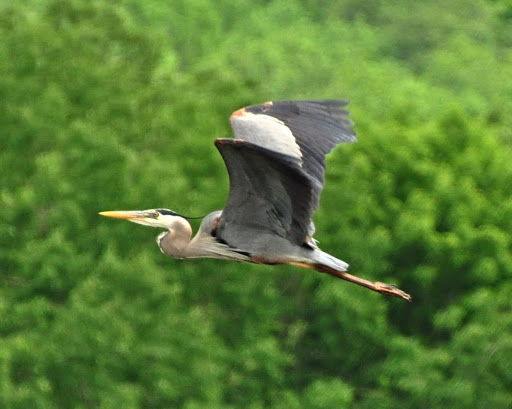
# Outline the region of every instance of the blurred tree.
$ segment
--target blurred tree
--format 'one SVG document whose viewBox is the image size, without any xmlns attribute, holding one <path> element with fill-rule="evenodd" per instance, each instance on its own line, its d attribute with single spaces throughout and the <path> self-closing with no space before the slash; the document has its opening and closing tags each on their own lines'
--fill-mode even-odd
<svg viewBox="0 0 512 409">
<path fill-rule="evenodd" d="M 14 3 L 0 0 L 0 314 L 0 406 L 8 408 L 170 408 L 281 408 L 510 407 L 511 393 L 510 303 L 512 206 L 510 147 L 512 53 L 506 36 L 508 1 L 479 1 L 455 6 L 434 1 L 358 4 L 353 1 L 224 1 L 41 0 Z M 413 304 L 405 305 L 311 272 L 287 267 L 241 266 L 213 261 L 181 262 L 163 257 L 151 240 L 156 233 L 131 225 L 98 220 L 96 212 L 110 208 L 147 208 L 165 205 L 188 214 L 203 214 L 222 207 L 227 193 L 227 176 L 212 139 L 229 135 L 228 114 L 240 106 L 272 99 L 349 97 L 361 142 L 335 150 L 329 159 L 328 182 L 316 220 L 321 246 L 347 260 L 357 274 L 400 284 L 415 296 Z"/>
</svg>

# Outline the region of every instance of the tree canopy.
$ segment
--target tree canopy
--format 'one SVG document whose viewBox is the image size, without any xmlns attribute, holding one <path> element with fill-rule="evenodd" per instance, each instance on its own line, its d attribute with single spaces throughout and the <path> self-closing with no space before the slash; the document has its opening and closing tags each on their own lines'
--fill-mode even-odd
<svg viewBox="0 0 512 409">
<path fill-rule="evenodd" d="M 512 401 L 512 33 L 512 2 L 505 0 L 464 0 L 451 4 L 434 1 L 274 0 L 230 1 L 36 0 L 0 2 L 0 407 L 13 408 L 250 408 L 509 408 Z M 162 256 L 154 242 L 155 230 L 99 218 L 98 210 L 168 207 L 185 214 L 200 215 L 223 207 L 228 191 L 227 173 L 212 140 L 230 135 L 228 114 L 243 106 L 275 99 L 348 98 L 359 143 L 340 147 L 328 157 L 327 183 L 315 221 L 321 248 L 348 262 L 357 275 L 396 284 L 414 296 L 411 304 L 387 298 L 324 275 L 296 268 L 246 265 L 207 260 L 181 261 Z"/>
</svg>

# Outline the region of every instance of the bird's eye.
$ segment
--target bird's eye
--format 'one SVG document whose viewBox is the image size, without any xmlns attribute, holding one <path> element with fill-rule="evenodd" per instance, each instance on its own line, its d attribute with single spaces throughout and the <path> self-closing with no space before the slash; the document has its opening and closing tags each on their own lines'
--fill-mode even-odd
<svg viewBox="0 0 512 409">
<path fill-rule="evenodd" d="M 155 212 L 157 211 L 153 212 L 153 216 L 156 220 L 158 218 L 160 214 L 158 213 L 160 212 Z"/>
</svg>

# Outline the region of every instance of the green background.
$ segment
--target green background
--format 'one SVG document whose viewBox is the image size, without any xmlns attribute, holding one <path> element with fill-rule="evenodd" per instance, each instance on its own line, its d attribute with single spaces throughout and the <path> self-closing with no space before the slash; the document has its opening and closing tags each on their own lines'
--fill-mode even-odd
<svg viewBox="0 0 512 409">
<path fill-rule="evenodd" d="M 512 5 L 510 0 L 409 1 L 353 0 L 172 0 L 33 0 L 0 2 L 0 408 L 249 408 L 383 408 L 508 408 L 512 407 Z M 321 248 L 350 263 L 353 274 L 395 284 L 413 295 L 413 303 L 385 297 L 334 278 L 299 268 L 247 265 L 208 260 L 180 261 L 163 256 L 154 242 L 157 230 L 99 217 L 97 211 L 162 207 L 197 216 L 223 207 L 228 189 L 227 173 L 212 140 L 230 135 L 228 115 L 242 106 L 276 99 L 348 98 L 360 143 L 341 146 L 329 156 L 326 188 L 315 220 Z"/>
</svg>

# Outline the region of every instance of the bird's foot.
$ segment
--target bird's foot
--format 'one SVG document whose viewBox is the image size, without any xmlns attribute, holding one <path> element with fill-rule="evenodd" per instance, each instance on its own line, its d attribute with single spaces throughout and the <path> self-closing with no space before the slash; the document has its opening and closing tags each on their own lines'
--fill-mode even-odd
<svg viewBox="0 0 512 409">
<path fill-rule="evenodd" d="M 399 289 L 396 286 L 379 282 L 375 282 L 374 284 L 374 288 L 377 292 L 388 295 L 404 299 L 405 300 L 410 301 L 413 299 L 410 295 Z"/>
</svg>

